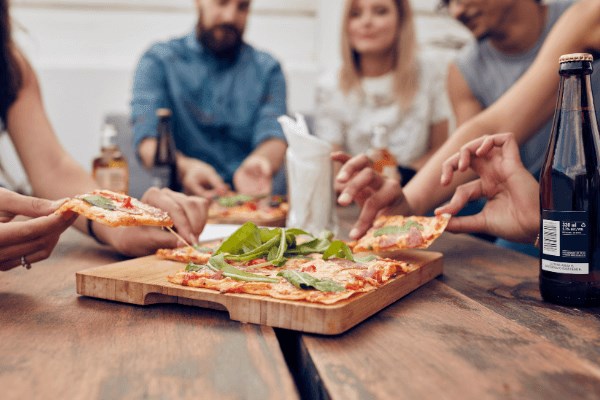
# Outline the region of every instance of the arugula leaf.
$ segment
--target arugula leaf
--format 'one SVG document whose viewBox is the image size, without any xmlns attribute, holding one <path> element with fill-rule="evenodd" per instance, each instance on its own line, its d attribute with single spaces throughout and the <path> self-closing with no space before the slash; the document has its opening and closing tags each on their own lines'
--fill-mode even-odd
<svg viewBox="0 0 600 400">
<path fill-rule="evenodd" d="M 203 246 L 199 244 L 197 244 L 192 246 L 194 249 L 202 253 L 213 253 L 214 249 L 214 248 Z"/>
<path fill-rule="evenodd" d="M 225 262 L 224 255 L 220 253 L 219 255 L 211 257 L 208 262 L 207 266 L 212 269 L 216 271 L 222 271 L 223 275 L 231 278 L 236 280 L 247 281 L 262 282 L 273 283 L 277 283 L 280 281 L 278 279 L 272 278 L 265 276 L 246 272 L 232 266 Z"/>
<path fill-rule="evenodd" d="M 217 198 L 217 203 L 222 206 L 227 208 L 236 206 L 252 200 L 255 198 L 252 196 L 241 194 L 230 196 Z"/>
<path fill-rule="evenodd" d="M 81 199 L 94 206 L 96 206 L 107 210 L 111 210 L 111 211 L 116 209 L 114 202 L 110 199 L 97 195 L 89 195 L 91 196 L 86 196 Z"/>
<path fill-rule="evenodd" d="M 400 234 L 408 232 L 412 227 L 414 227 L 419 230 L 423 231 L 424 229 L 423 225 L 411 220 L 410 220 L 400 226 L 392 226 L 394 225 L 386 226 L 376 230 L 373 234 L 374 237 L 391 234 Z"/>
<path fill-rule="evenodd" d="M 377 258 L 375 255 L 369 254 L 364 256 L 358 257 L 354 257 L 354 261 L 361 263 L 367 263 L 376 259 Z"/>
<path fill-rule="evenodd" d="M 198 272 L 204 269 L 205 269 L 209 268 L 205 265 L 199 265 L 192 262 L 189 262 L 186 266 L 185 271 L 188 272 Z"/>
<path fill-rule="evenodd" d="M 315 289 L 324 292 L 339 292 L 345 290 L 344 286 L 331 280 L 321 279 L 316 278 L 307 273 L 290 270 L 283 270 L 276 275 L 281 276 L 297 287 L 304 290 Z"/>
<path fill-rule="evenodd" d="M 327 260 L 333 257 L 345 259 L 352 261 L 354 261 L 352 252 L 345 242 L 338 240 L 334 240 L 328 247 L 323 254 L 323 259 Z"/>
<path fill-rule="evenodd" d="M 253 222 L 246 222 L 225 240 L 215 252 L 215 254 L 225 253 L 236 254 L 245 253 L 244 246 L 248 247 L 255 248 L 261 245 L 260 233 L 258 228 Z"/>
</svg>

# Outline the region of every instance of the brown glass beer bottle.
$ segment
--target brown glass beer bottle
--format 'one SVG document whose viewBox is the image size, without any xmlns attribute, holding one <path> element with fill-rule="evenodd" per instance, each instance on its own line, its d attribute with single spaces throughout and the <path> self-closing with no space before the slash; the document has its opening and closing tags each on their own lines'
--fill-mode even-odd
<svg viewBox="0 0 600 400">
<path fill-rule="evenodd" d="M 93 159 L 92 166 L 92 172 L 93 176 L 100 188 L 122 193 L 127 194 L 129 182 L 129 171 L 127 161 L 120 150 L 116 140 L 117 136 L 117 132 L 114 126 L 110 124 L 104 124 L 101 134 L 101 154 Z"/>
<path fill-rule="evenodd" d="M 599 222 L 600 202 L 600 139 L 594 106 L 590 78 L 592 71 L 592 55 L 584 53 L 562 55 L 559 60 L 560 86 L 551 136 L 540 178 L 540 199 L 541 213 L 540 236 L 540 291 L 544 300 L 560 304 L 573 306 L 600 305 L 600 229 Z"/>
<path fill-rule="evenodd" d="M 180 191 L 181 187 L 179 183 L 176 156 L 176 146 L 171 131 L 171 109 L 162 108 L 155 111 L 158 118 L 157 131 L 158 135 L 157 144 L 152 171 L 153 179 L 153 185 L 162 188 L 166 187 L 176 191 Z"/>
</svg>

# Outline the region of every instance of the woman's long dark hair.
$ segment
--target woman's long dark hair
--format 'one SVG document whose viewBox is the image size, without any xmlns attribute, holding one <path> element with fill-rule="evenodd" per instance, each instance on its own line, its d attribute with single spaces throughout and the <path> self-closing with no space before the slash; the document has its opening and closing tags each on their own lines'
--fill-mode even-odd
<svg viewBox="0 0 600 400">
<path fill-rule="evenodd" d="M 15 56 L 15 50 L 11 36 L 11 27 L 9 15 L 9 0 L 0 0 L 0 117 L 6 124 L 6 117 L 8 110 L 16 98 L 22 83 L 22 77 Z"/>
</svg>

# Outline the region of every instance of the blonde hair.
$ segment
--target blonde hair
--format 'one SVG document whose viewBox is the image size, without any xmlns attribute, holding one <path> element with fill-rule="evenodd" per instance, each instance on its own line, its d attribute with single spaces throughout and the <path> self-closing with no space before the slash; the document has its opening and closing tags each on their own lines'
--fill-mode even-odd
<svg viewBox="0 0 600 400">
<path fill-rule="evenodd" d="M 401 108 L 406 109 L 410 107 L 418 87 L 418 72 L 416 58 L 417 50 L 413 14 L 408 0 L 394 0 L 398 15 L 397 40 L 396 45 L 393 49 L 393 63 L 394 91 Z M 360 55 L 351 46 L 348 34 L 348 28 L 353 4 L 355 0 L 346 0 L 342 23 L 341 43 L 342 61 L 339 77 L 339 84 L 342 91 L 347 94 L 354 88 L 360 87 Z"/>
</svg>

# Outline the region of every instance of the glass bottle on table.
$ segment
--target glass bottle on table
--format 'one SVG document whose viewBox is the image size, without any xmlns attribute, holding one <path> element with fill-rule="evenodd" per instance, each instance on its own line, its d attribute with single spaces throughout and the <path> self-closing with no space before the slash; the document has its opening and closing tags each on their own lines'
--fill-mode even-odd
<svg viewBox="0 0 600 400">
<path fill-rule="evenodd" d="M 370 148 L 367 152 L 367 155 L 373 163 L 374 170 L 387 177 L 395 179 L 400 181 L 401 176 L 398 170 L 398 165 L 397 161 L 393 155 L 389 150 L 388 145 L 388 129 L 383 125 L 377 125 L 373 128 Z"/>
<path fill-rule="evenodd" d="M 111 124 L 107 123 L 103 125 L 101 133 L 101 154 L 94 159 L 92 165 L 92 170 L 93 176 L 100 188 L 122 193 L 128 193 L 129 177 L 128 163 L 120 150 L 116 141 L 117 133 L 115 127 Z"/>
<path fill-rule="evenodd" d="M 592 70 L 592 55 L 584 53 L 562 55 L 559 60 L 560 84 L 551 137 L 540 177 L 540 199 L 541 213 L 540 236 L 540 291 L 544 300 L 560 304 L 574 306 L 600 305 L 600 137 L 594 107 L 590 77 Z"/>
<path fill-rule="evenodd" d="M 152 185 L 161 188 L 169 188 L 175 191 L 181 191 L 181 186 L 179 183 L 176 156 L 176 146 L 171 131 L 171 110 L 166 108 L 160 108 L 155 112 L 158 118 L 157 129 L 157 143 L 152 170 Z"/>
</svg>

